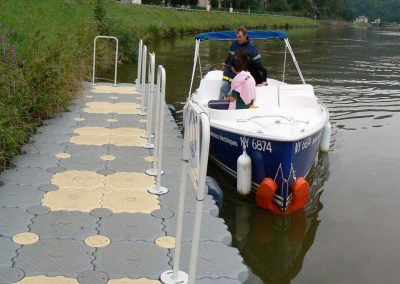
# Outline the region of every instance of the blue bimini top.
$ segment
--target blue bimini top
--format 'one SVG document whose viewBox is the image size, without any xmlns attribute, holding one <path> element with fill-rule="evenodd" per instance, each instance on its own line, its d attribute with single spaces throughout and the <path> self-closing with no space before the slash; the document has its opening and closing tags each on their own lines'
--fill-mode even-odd
<svg viewBox="0 0 400 284">
<path fill-rule="evenodd" d="M 284 32 L 278 31 L 256 30 L 250 30 L 252 31 L 247 31 L 247 34 L 250 40 L 263 39 L 278 39 L 283 40 L 287 38 L 287 36 Z M 208 32 L 195 35 L 195 39 L 198 40 L 202 41 L 207 40 L 236 40 L 236 32 L 234 31 L 223 31 L 219 32 Z"/>
</svg>

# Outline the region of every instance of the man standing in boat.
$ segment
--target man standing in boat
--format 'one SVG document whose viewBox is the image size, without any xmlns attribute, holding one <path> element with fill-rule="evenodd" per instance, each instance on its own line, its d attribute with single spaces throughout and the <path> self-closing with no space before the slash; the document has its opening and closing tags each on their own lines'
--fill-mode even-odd
<svg viewBox="0 0 400 284">
<path fill-rule="evenodd" d="M 241 26 L 236 31 L 236 40 L 231 45 L 229 49 L 229 53 L 225 61 L 226 66 L 223 75 L 223 84 L 220 91 L 220 99 L 222 100 L 227 94 L 231 88 L 231 83 L 236 74 L 233 71 L 230 64 L 232 58 L 235 53 L 240 50 L 244 51 L 248 55 L 249 59 L 247 67 L 248 70 L 254 78 L 257 85 L 261 84 L 265 85 L 267 80 L 267 71 L 262 64 L 261 56 L 258 50 L 250 41 L 247 34 L 245 27 Z"/>
</svg>

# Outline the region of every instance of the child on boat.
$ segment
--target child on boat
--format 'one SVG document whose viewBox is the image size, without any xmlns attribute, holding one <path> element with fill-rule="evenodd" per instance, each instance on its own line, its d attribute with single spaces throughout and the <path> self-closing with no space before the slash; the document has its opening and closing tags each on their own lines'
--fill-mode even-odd
<svg viewBox="0 0 400 284">
<path fill-rule="evenodd" d="M 245 109 L 250 108 L 252 104 L 256 97 L 256 83 L 250 72 L 245 71 L 247 64 L 247 54 L 241 51 L 237 51 L 233 57 L 231 61 L 231 65 L 232 71 L 236 73 L 236 75 L 232 81 L 231 85 L 231 89 L 225 98 L 230 102 L 229 106 L 229 110 L 240 109 Z"/>
</svg>

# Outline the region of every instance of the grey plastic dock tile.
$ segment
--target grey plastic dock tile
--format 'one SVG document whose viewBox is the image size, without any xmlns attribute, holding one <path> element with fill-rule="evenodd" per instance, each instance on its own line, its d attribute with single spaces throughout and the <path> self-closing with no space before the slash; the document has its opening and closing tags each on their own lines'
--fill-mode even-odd
<svg viewBox="0 0 400 284">
<path fill-rule="evenodd" d="M 128 120 L 124 121 L 121 121 L 113 122 L 112 125 L 113 128 L 121 128 L 125 127 L 134 128 L 142 128 L 146 127 L 146 124 L 137 120 L 138 121 L 132 120 Z"/>
<path fill-rule="evenodd" d="M 53 154 L 61 152 L 64 152 L 66 145 L 59 144 L 53 143 L 43 144 L 45 143 L 39 144 L 35 143 L 31 143 L 29 144 L 25 144 L 21 149 L 27 153 L 38 154 Z"/>
<path fill-rule="evenodd" d="M 74 156 L 81 157 L 99 157 L 104 154 L 108 153 L 108 145 L 99 146 L 89 145 L 81 145 L 69 144 L 67 148 L 67 152 Z"/>
<path fill-rule="evenodd" d="M 0 266 L 3 267 L 11 267 L 13 263 L 12 260 L 17 254 L 16 252 L 21 246 L 14 243 L 10 238 L 0 237 Z M 1 280 L 0 278 L 0 282 L 1 284 Z"/>
<path fill-rule="evenodd" d="M 112 145 L 110 145 L 109 150 L 109 154 L 115 156 L 117 161 L 120 157 L 124 157 L 126 160 L 142 162 L 148 163 L 149 162 L 142 160 L 144 159 L 142 158 L 150 155 L 150 151 L 141 147 L 133 147 L 135 148 L 129 147 L 120 147 Z"/>
<path fill-rule="evenodd" d="M 83 159 L 81 155 L 74 153 L 76 154 L 72 157 L 68 159 L 64 159 L 60 162 L 60 166 L 65 168 L 68 170 L 79 170 L 84 171 L 82 170 L 91 171 L 96 171 L 100 169 L 105 168 L 107 164 L 106 161 L 100 160 L 100 156 L 88 156 Z M 105 154 L 107 153 L 102 153 Z"/>
<path fill-rule="evenodd" d="M 228 229 L 223 220 L 223 219 L 212 216 L 208 214 L 203 214 L 202 219 L 200 239 L 202 241 L 209 241 L 220 242 L 226 245 L 231 245 L 232 237 L 228 230 Z M 186 212 L 184 215 L 184 222 L 182 238 L 183 242 L 188 242 L 192 240 L 194 220 L 195 220 L 195 215 L 192 211 L 191 213 Z M 175 218 L 164 219 L 165 230 L 169 236 L 174 236 L 176 232 L 176 216 Z"/>
<path fill-rule="evenodd" d="M 226 278 L 235 280 L 239 280 L 242 284 L 247 280 L 249 273 L 247 266 L 243 264 L 243 258 L 239 255 L 239 251 L 235 248 L 230 247 L 217 242 L 200 242 L 198 260 L 197 264 L 196 279 L 208 278 L 213 279 Z M 189 269 L 191 247 L 192 243 L 184 243 L 182 247 L 181 256 L 181 271 L 188 271 Z M 170 256 L 173 258 L 174 254 L 174 250 L 171 250 Z"/>
<path fill-rule="evenodd" d="M 27 155 L 23 155 L 19 156 L 12 160 L 12 163 L 18 167 L 39 167 L 44 168 L 55 167 L 57 166 L 59 162 L 57 158 L 53 155 L 47 155 L 29 154 L 25 154 Z"/>
<path fill-rule="evenodd" d="M 55 211 L 47 214 L 38 216 L 30 227 L 32 231 L 40 236 L 41 240 L 53 238 L 83 240 L 88 236 L 97 234 L 97 218 L 87 213 L 79 212 Z"/>
<path fill-rule="evenodd" d="M 103 272 L 99 271 L 84 271 L 79 274 L 77 278 L 79 283 L 82 284 L 105 284 L 108 282 L 109 278 L 107 274 Z"/>
<path fill-rule="evenodd" d="M 86 120 L 79 123 L 77 127 L 101 127 L 110 128 L 112 125 L 113 124 L 105 119 L 97 120 L 98 119 L 94 120 L 89 118 L 86 118 Z"/>
<path fill-rule="evenodd" d="M 10 268 L 6 267 L 8 268 L 0 268 L 0 283 L 14 283 L 20 280 L 24 277 L 24 271 L 21 270 L 16 268 Z"/>
<path fill-rule="evenodd" d="M 46 169 L 38 168 L 17 168 L 5 172 L 1 174 L 0 179 L 6 184 L 32 185 L 37 185 L 41 184 L 46 183 L 50 180 L 53 174 L 48 172 Z"/>
<path fill-rule="evenodd" d="M 175 211 L 178 206 L 178 198 L 179 190 L 171 191 L 166 194 L 159 196 L 161 208 L 175 208 Z M 209 214 L 213 216 L 218 216 L 219 212 L 219 208 L 215 204 L 215 202 L 210 195 L 206 195 L 203 206 L 203 212 Z M 194 191 L 187 191 L 185 195 L 185 212 L 190 212 L 195 210 L 195 195 Z M 165 185 L 162 183 L 163 187 Z"/>
<path fill-rule="evenodd" d="M 138 213 L 131 214 L 125 213 L 114 213 L 113 215 L 101 219 L 99 229 L 99 233 L 108 237 L 113 241 L 123 241 L 127 240 L 132 241 L 137 241 L 139 240 L 152 242 L 158 237 L 164 235 L 161 224 L 162 220 L 154 217 L 148 214 Z"/>
<path fill-rule="evenodd" d="M 15 207 L 26 208 L 30 206 L 40 204 L 44 192 L 38 190 L 37 187 L 26 185 L 8 185 L 0 187 L 0 207 Z"/>
<path fill-rule="evenodd" d="M 108 276 L 111 278 L 119 278 L 128 277 L 133 279 L 140 278 L 158 279 L 162 272 L 163 272 L 172 268 L 168 266 L 169 259 L 167 255 L 168 250 L 159 247 L 153 243 L 147 242 L 141 242 L 113 242 L 108 246 L 98 250 L 96 253 L 96 258 L 94 262 L 96 269 L 103 271 L 107 271 Z"/>
<path fill-rule="evenodd" d="M 44 215 L 50 212 L 50 208 L 46 206 L 36 205 L 28 207 L 26 211 L 30 214 L 35 215 Z"/>
<path fill-rule="evenodd" d="M 41 240 L 34 244 L 27 246 L 23 246 L 19 252 L 18 256 L 14 259 L 15 263 L 15 267 L 24 270 L 27 276 L 38 275 L 57 276 L 61 275 L 72 278 L 76 278 L 80 272 L 94 269 L 92 264 L 94 248 L 89 247 L 80 241 L 70 240 L 60 240 L 52 239 L 50 240 Z"/>
<path fill-rule="evenodd" d="M 25 209 L 15 208 L 0 208 L 0 236 L 11 237 L 17 233 L 29 231 L 29 227 L 28 227 L 31 222 L 31 220 L 34 216 L 28 213 L 27 213 Z"/>
<path fill-rule="evenodd" d="M 144 172 L 148 169 L 152 167 L 152 163 L 146 161 L 142 158 L 135 158 L 137 159 L 130 161 L 132 162 L 122 162 L 118 160 L 109 161 L 108 166 L 110 168 L 120 172 Z"/>
</svg>

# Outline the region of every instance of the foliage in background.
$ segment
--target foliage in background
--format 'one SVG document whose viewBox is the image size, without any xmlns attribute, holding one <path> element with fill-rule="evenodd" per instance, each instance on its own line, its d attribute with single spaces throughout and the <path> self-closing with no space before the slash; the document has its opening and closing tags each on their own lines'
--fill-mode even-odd
<svg viewBox="0 0 400 284">
<path fill-rule="evenodd" d="M 349 6 L 354 16 L 358 16 L 363 15 L 367 16 L 372 21 L 377 18 L 381 18 L 382 21 L 389 23 L 396 22 L 400 22 L 400 0 L 347 0 Z"/>
</svg>

